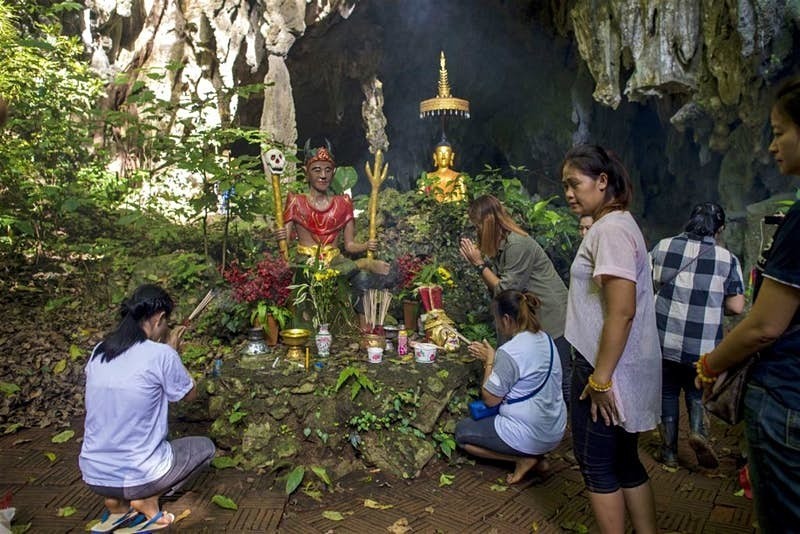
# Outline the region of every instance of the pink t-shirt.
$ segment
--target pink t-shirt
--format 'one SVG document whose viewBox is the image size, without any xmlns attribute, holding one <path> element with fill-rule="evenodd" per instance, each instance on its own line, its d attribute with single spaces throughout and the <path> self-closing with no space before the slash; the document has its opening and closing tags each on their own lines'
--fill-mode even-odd
<svg viewBox="0 0 800 534">
<path fill-rule="evenodd" d="M 621 418 L 620 424 L 627 432 L 641 432 L 655 428 L 661 416 L 661 353 L 656 322 L 650 265 L 646 246 L 639 227 L 628 211 L 614 211 L 596 221 L 585 236 L 571 266 L 565 334 L 566 339 L 594 366 L 596 362 L 604 319 L 600 275 L 609 275 L 636 282 L 636 312 L 626 345 L 612 376 L 613 391 Z"/>
</svg>

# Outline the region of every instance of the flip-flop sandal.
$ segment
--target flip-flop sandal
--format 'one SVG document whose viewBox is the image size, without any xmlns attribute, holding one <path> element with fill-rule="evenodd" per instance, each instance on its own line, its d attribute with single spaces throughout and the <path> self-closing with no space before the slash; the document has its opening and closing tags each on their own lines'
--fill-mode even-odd
<svg viewBox="0 0 800 534">
<path fill-rule="evenodd" d="M 134 519 L 139 513 L 131 508 L 126 513 L 110 513 L 110 511 L 106 509 L 101 516 L 100 522 L 94 525 L 91 530 L 92 533 L 111 532 L 118 528 L 125 526 L 129 526 L 130 521 Z"/>
<path fill-rule="evenodd" d="M 126 528 L 118 529 L 114 531 L 117 534 L 147 533 L 168 528 L 169 528 L 176 518 L 172 513 L 160 511 L 149 520 L 140 524 Z M 167 519 L 167 523 L 157 523 L 162 517 Z"/>
</svg>

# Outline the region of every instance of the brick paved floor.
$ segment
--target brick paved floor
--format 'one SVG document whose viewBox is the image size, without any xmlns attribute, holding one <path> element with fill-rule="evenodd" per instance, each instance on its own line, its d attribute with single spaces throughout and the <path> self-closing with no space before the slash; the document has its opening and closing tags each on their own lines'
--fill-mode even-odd
<svg viewBox="0 0 800 534">
<path fill-rule="evenodd" d="M 209 470 L 195 480 L 184 494 L 164 502 L 164 508 L 178 514 L 190 509 L 190 514 L 173 526 L 172 531 L 193 532 L 378 533 L 396 525 L 394 532 L 512 533 L 593 532 L 596 528 L 577 467 L 570 460 L 568 438 L 551 456 L 552 469 L 546 477 L 532 477 L 501 492 L 491 488 L 509 472 L 506 465 L 481 462 L 454 467 L 438 461 L 426 467 L 421 478 L 413 481 L 400 480 L 367 470 L 355 472 L 336 482 L 333 491 L 324 494 L 320 503 L 299 492 L 287 499 L 274 479 L 249 472 Z M 82 433 L 81 421 L 75 421 L 76 437 L 62 444 L 51 443 L 54 429 L 32 429 L 0 437 L 0 494 L 12 493 L 17 515 L 13 525 L 30 525 L 29 533 L 85 532 L 86 524 L 102 512 L 101 500 L 82 484 L 76 462 Z M 736 463 L 739 453 L 739 428 L 715 427 L 716 446 L 722 457 L 722 466 L 716 472 L 699 469 L 687 444 L 680 445 L 681 468 L 670 473 L 653 461 L 651 454 L 656 448 L 656 434 L 645 434 L 641 440 L 642 458 L 651 476 L 657 503 L 658 522 L 662 532 L 723 533 L 753 532 L 751 502 L 737 494 Z M 211 497 L 219 492 L 238 503 L 238 510 L 224 510 L 211 503 Z M 441 473 L 454 475 L 452 486 L 438 486 Z M 378 510 L 365 507 L 365 498 L 392 507 Z M 77 511 L 68 517 L 58 517 L 59 508 L 72 507 Z M 343 520 L 335 521 L 324 517 L 323 512 L 340 512 Z M 56 454 L 55 461 L 47 457 L 49 453 Z"/>
</svg>

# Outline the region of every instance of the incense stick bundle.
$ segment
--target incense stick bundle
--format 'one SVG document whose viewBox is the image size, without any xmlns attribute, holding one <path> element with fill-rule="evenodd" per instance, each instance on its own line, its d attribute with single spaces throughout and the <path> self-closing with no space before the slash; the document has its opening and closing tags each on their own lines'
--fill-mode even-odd
<svg viewBox="0 0 800 534">
<path fill-rule="evenodd" d="M 383 289 L 381 293 L 380 305 L 379 322 L 380 326 L 384 324 L 385 320 L 392 297 L 391 293 L 387 289 Z"/>
<path fill-rule="evenodd" d="M 185 325 L 194 320 L 208 305 L 214 299 L 216 295 L 216 291 L 212 288 L 199 303 L 184 322 Z"/>
</svg>

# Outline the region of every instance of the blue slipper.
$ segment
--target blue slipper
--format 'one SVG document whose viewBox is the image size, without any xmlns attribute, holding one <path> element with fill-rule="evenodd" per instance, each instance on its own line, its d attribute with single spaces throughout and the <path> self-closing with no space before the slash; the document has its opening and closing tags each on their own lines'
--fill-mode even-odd
<svg viewBox="0 0 800 534">
<path fill-rule="evenodd" d="M 118 534 L 149 533 L 150 532 L 169 528 L 175 519 L 174 515 L 168 512 L 164 512 L 160 511 L 148 521 L 136 525 L 132 525 L 128 527 L 115 530 L 114 532 Z M 168 523 L 157 523 L 162 518 L 168 519 Z"/>
<path fill-rule="evenodd" d="M 107 508 L 103 513 L 100 519 L 100 522 L 94 525 L 91 530 L 92 533 L 111 532 L 117 529 L 125 526 L 129 526 L 131 522 L 135 519 L 138 514 L 132 507 L 126 513 L 111 513 Z"/>
</svg>

